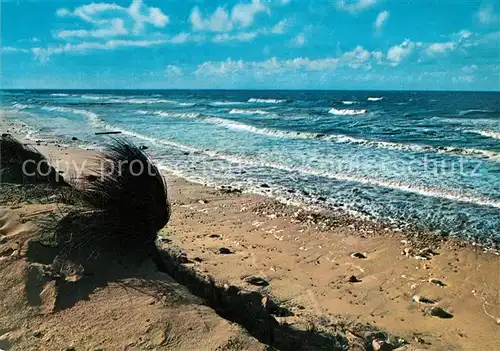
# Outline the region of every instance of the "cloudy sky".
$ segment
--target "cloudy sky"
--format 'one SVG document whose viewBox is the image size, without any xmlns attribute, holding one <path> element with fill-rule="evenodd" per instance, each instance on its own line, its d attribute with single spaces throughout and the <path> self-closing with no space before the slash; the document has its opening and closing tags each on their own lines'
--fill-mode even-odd
<svg viewBox="0 0 500 351">
<path fill-rule="evenodd" d="M 33 0 L 1 0 L 1 30 L 2 88 L 171 88 L 364 89 L 473 90 L 500 90 L 500 2 L 496 0 L 240 0 L 233 1 L 189 0 L 118 0 L 109 2 Z"/>
</svg>

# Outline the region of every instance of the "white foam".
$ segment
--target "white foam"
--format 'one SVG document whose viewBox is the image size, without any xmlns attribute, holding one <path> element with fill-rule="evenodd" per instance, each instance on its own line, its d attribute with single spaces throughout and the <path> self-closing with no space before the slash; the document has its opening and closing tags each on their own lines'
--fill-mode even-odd
<svg viewBox="0 0 500 351">
<path fill-rule="evenodd" d="M 356 101 L 350 101 L 346 100 L 348 101 L 342 101 L 342 104 L 349 105 L 351 105 L 357 103 Z"/>
<path fill-rule="evenodd" d="M 286 100 L 284 99 L 271 99 L 255 98 L 251 98 L 247 100 L 250 103 L 259 103 L 276 104 L 286 102 Z"/>
<path fill-rule="evenodd" d="M 333 108 L 329 110 L 328 113 L 335 115 L 339 115 L 348 116 L 365 114 L 367 111 L 366 109 L 362 109 L 358 110 L 354 109 L 337 109 Z"/>
<path fill-rule="evenodd" d="M 496 162 L 500 161 L 500 154 L 494 151 L 486 150 L 451 147 L 436 147 L 427 145 L 411 144 L 404 144 L 385 141 L 369 140 L 358 138 L 340 134 L 329 134 L 306 132 L 301 132 L 280 130 L 265 128 L 261 128 L 230 120 L 216 117 L 206 117 L 197 113 L 180 113 L 161 111 L 147 112 L 149 111 L 137 111 L 137 113 L 144 114 L 152 114 L 167 117 L 190 118 L 200 118 L 200 121 L 207 123 L 215 124 L 225 128 L 240 131 L 244 131 L 262 135 L 280 138 L 299 139 L 309 139 L 321 141 L 329 141 L 339 143 L 354 144 L 369 147 L 398 150 L 407 150 L 417 152 L 425 152 L 445 154 L 461 155 L 485 158 Z"/>
<path fill-rule="evenodd" d="M 15 103 L 14 105 L 13 103 L 13 108 L 20 110 L 25 109 L 35 108 L 35 106 L 33 105 L 29 105 L 17 103 Z"/>
<path fill-rule="evenodd" d="M 349 174 L 326 172 L 308 168 L 288 166 L 275 162 L 268 162 L 254 158 L 220 153 L 216 151 L 198 149 L 162 139 L 152 138 L 143 135 L 121 130 L 126 134 L 132 135 L 147 140 L 194 152 L 202 153 L 211 157 L 222 159 L 235 163 L 261 167 L 268 167 L 281 170 L 288 172 L 294 172 L 307 175 L 312 175 L 335 180 L 354 182 L 356 183 L 386 188 L 437 198 L 470 203 L 482 206 L 492 207 L 500 209 L 500 201 L 471 195 L 427 187 L 425 187 L 387 180 Z"/>
<path fill-rule="evenodd" d="M 491 131 L 487 130 L 473 130 L 470 132 L 477 134 L 479 134 L 483 136 L 495 139 L 500 139 L 500 132 Z"/>
<path fill-rule="evenodd" d="M 167 104 L 177 104 L 183 106 L 194 106 L 194 103 L 181 103 L 177 101 L 173 100 L 154 98 L 129 98 L 125 99 L 112 96 L 102 96 L 86 95 L 82 95 L 81 98 L 93 100 L 104 100 L 107 102 L 112 103 L 135 104 L 158 104 L 162 103 Z"/>
<path fill-rule="evenodd" d="M 353 182 L 368 185 L 392 189 L 421 195 L 425 196 L 470 203 L 482 206 L 500 208 L 500 201 L 471 195 L 457 193 L 449 191 L 438 189 L 406 184 L 398 182 L 342 173 L 337 173 L 325 172 L 309 168 L 296 167 L 292 167 L 273 162 L 267 162 L 238 156 L 222 154 L 218 154 L 214 152 L 206 151 L 202 151 L 210 156 L 222 158 L 232 162 L 256 166 L 261 166 L 274 168 L 289 172 L 296 172 L 302 174 L 318 176 L 336 180 Z"/>
<path fill-rule="evenodd" d="M 469 110 L 463 110 L 459 111 L 458 115 L 460 116 L 464 116 L 471 113 L 491 113 L 494 111 L 482 109 L 471 109 Z"/>
<path fill-rule="evenodd" d="M 247 109 L 233 109 L 228 113 L 231 114 L 243 114 L 250 115 L 254 114 L 265 115 L 269 114 L 269 112 L 263 110 L 255 109 L 257 110 Z"/>
<path fill-rule="evenodd" d="M 69 94 L 61 93 L 54 93 L 50 94 L 50 96 L 59 97 L 65 97 L 70 96 Z"/>
<path fill-rule="evenodd" d="M 208 105 L 212 106 L 228 106 L 235 105 L 246 104 L 246 102 L 241 102 L 223 101 L 216 101 L 208 103 L 210 104 Z"/>
<path fill-rule="evenodd" d="M 201 115 L 198 113 L 181 113 L 173 112 L 159 111 L 155 111 L 151 114 L 164 117 L 189 118 L 199 118 Z M 139 111 L 142 113 L 146 112 L 146 114 L 150 114 L 145 111 Z"/>
<path fill-rule="evenodd" d="M 83 95 L 80 97 L 84 99 L 97 100 L 106 100 L 112 98 L 111 96 L 101 96 L 87 95 Z"/>
<path fill-rule="evenodd" d="M 85 110 L 75 109 L 65 107 L 53 106 L 45 106 L 41 107 L 42 110 L 53 111 L 76 114 L 81 115 L 85 117 L 94 124 L 97 125 L 101 123 L 102 121 L 97 114 L 90 111 Z"/>
<path fill-rule="evenodd" d="M 370 101 L 379 101 L 383 100 L 383 97 L 368 97 L 367 100 Z"/>
</svg>

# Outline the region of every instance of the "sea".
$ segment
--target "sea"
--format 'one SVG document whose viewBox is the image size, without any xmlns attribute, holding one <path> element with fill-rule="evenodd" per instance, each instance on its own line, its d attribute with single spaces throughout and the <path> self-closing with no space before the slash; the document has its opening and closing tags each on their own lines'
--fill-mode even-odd
<svg viewBox="0 0 500 351">
<path fill-rule="evenodd" d="M 26 138 L 69 141 L 73 136 L 79 140 L 72 144 L 85 148 L 98 148 L 111 138 L 95 132 L 120 131 L 122 136 L 139 145 L 148 146 L 148 152 L 161 168 L 192 181 L 215 186 L 232 186 L 248 193 L 257 193 L 307 208 L 347 214 L 385 223 L 398 228 L 417 227 L 439 235 L 451 235 L 498 247 L 500 240 L 500 92 L 338 91 L 172 90 L 4 90 L 0 93 L 1 109 L 25 126 Z"/>
</svg>

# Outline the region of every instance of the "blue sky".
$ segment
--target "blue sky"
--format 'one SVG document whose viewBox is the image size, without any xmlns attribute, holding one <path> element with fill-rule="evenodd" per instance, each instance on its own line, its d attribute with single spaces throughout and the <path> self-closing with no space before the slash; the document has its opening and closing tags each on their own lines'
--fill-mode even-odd
<svg viewBox="0 0 500 351">
<path fill-rule="evenodd" d="M 500 90 L 500 2 L 496 0 L 243 0 L 230 1 L 188 0 L 120 0 L 105 2 L 78 0 L 69 1 L 1 0 L 1 29 L 2 88 L 193 88 L 288 89 L 394 89 L 445 90 Z"/>
</svg>

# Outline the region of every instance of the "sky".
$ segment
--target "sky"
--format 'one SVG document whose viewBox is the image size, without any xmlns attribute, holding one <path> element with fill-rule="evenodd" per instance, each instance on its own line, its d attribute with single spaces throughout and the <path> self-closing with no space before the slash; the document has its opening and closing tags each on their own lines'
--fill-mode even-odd
<svg viewBox="0 0 500 351">
<path fill-rule="evenodd" d="M 500 90 L 500 0 L 238 0 L 234 1 L 190 0 L 119 0 L 107 2 L 93 2 L 89 0 L 1 0 L 1 88 L 80 89 L 331 89 L 388 90 Z"/>
</svg>

